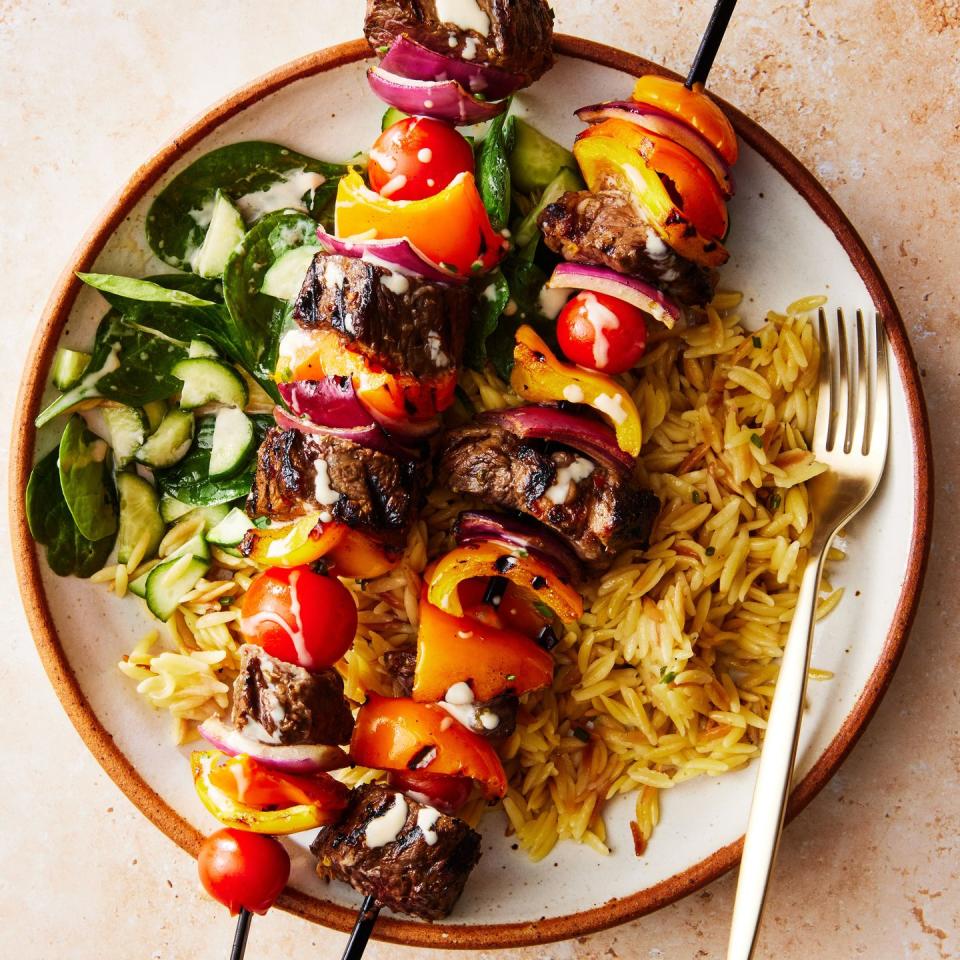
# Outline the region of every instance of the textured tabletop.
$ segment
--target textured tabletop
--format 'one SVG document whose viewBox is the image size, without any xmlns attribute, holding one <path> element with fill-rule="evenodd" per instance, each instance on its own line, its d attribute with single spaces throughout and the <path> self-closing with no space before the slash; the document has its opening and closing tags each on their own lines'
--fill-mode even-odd
<svg viewBox="0 0 960 960">
<path fill-rule="evenodd" d="M 938 514 L 922 607 L 902 664 L 876 717 L 846 764 L 786 832 L 759 955 L 784 960 L 807 958 L 960 958 L 960 593 L 956 586 L 960 523 L 953 507 L 960 460 L 955 412 L 960 402 L 960 226 L 960 4 L 955 0 L 741 0 L 710 85 L 773 133 L 809 167 L 843 206 L 875 256 L 901 307 L 923 375 L 936 453 Z M 0 0 L 0 275 L 3 279 L 0 424 L 9 424 L 17 380 L 47 293 L 87 226 L 133 169 L 202 109 L 251 78 L 310 50 L 360 35 L 361 0 L 231 0 L 86 0 Z M 41 669 L 21 610 L 9 550 L 0 550 L 1 728 L 5 733 L 0 783 L 0 957 L 22 959 L 211 960 L 227 956 L 232 925 L 222 908 L 199 895 L 194 863 L 153 827 L 108 780 L 67 721 Z M 596 936 L 510 954 L 526 958 L 722 959 L 733 892 L 732 876 L 654 915 Z M 681 71 L 689 62 L 713 0 L 634 0 L 628 3 L 557 0 L 558 30 L 620 46 Z M 277 911 L 253 923 L 249 958 L 338 958 L 345 938 Z M 370 960 L 414 957 L 403 948 L 372 944 Z"/>
</svg>

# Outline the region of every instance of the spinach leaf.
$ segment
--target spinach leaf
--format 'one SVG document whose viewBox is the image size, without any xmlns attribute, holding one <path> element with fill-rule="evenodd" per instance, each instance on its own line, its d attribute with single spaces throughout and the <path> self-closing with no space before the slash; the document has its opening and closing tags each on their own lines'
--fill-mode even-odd
<svg viewBox="0 0 960 960">
<path fill-rule="evenodd" d="M 189 270 L 190 255 L 202 243 L 215 193 L 219 189 L 236 201 L 247 221 L 256 220 L 260 214 L 287 207 L 306 210 L 317 219 L 324 220 L 328 215 L 336 193 L 338 181 L 346 171 L 346 166 L 318 160 L 275 143 L 256 141 L 246 141 L 225 146 L 204 155 L 176 176 L 155 199 L 148 213 L 146 227 L 147 239 L 154 254 L 173 266 Z"/>
<path fill-rule="evenodd" d="M 173 467 L 154 472 L 161 492 L 191 506 L 205 506 L 225 503 L 247 495 L 253 482 L 256 465 L 256 452 L 266 432 L 273 424 L 272 418 L 267 416 L 252 416 L 255 435 L 255 447 L 248 464 L 236 476 L 221 480 L 211 480 L 209 476 L 209 462 L 216 416 L 199 417 L 193 444 L 186 456 Z"/>
<path fill-rule="evenodd" d="M 79 531 L 67 506 L 62 490 L 58 465 L 58 450 L 55 448 L 35 465 L 28 482 L 26 493 L 26 512 L 31 533 L 36 542 L 47 547 L 47 563 L 58 576 L 74 575 L 85 578 L 102 568 L 111 552 L 115 538 L 113 534 L 96 541 L 87 540 Z"/>
<path fill-rule="evenodd" d="M 87 273 L 80 272 L 76 275 L 85 283 L 99 290 L 106 295 L 112 295 L 123 300 L 168 304 L 191 307 L 212 306 L 213 301 L 200 298 L 185 290 L 160 285 L 150 281 L 115 275 Z"/>
<path fill-rule="evenodd" d="M 117 528 L 117 513 L 115 495 L 106 457 L 110 451 L 107 443 L 89 430 L 81 416 L 74 414 L 69 420 L 60 441 L 58 461 L 59 474 L 63 497 L 79 531 L 87 540 L 96 541 L 115 535 Z"/>
<path fill-rule="evenodd" d="M 465 351 L 465 360 L 471 368 L 482 371 L 487 359 L 487 341 L 496 329 L 502 313 L 510 298 L 510 289 L 503 272 L 498 269 L 485 278 L 487 282 L 474 299 Z"/>
<path fill-rule="evenodd" d="M 223 297 L 222 282 L 216 278 L 204 278 L 192 273 L 170 273 L 150 276 L 143 279 L 171 290 L 182 290 L 199 298 L 216 303 L 222 303 Z"/>
<path fill-rule="evenodd" d="M 511 178 L 509 159 L 515 137 L 515 119 L 505 113 L 492 120 L 480 149 L 477 161 L 477 178 L 478 188 L 493 227 L 497 232 L 506 227 L 510 220 Z"/>
</svg>

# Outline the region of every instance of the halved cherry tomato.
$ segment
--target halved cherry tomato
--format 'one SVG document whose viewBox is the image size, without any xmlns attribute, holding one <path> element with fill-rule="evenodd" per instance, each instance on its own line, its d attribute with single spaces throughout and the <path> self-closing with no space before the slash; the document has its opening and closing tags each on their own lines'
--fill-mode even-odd
<svg viewBox="0 0 960 960">
<path fill-rule="evenodd" d="M 552 610 L 540 601 L 534 599 L 526 592 L 511 582 L 507 583 L 500 602 L 495 606 L 484 601 L 490 582 L 490 578 L 476 578 L 463 581 L 457 587 L 464 615 L 496 628 L 516 631 L 529 638 L 535 638 L 553 618 Z"/>
<path fill-rule="evenodd" d="M 290 871 L 290 859 L 282 845 L 272 837 L 235 829 L 220 829 L 206 838 L 198 855 L 198 870 L 201 882 L 208 893 L 235 915 L 243 908 L 262 916 L 271 907 L 287 883 Z"/>
<path fill-rule="evenodd" d="M 422 200 L 391 200 L 368 189 L 356 169 L 351 171 L 339 181 L 335 212 L 335 232 L 338 237 L 347 238 L 363 235 L 378 238 L 407 238 L 428 258 L 468 276 L 492 269 L 497 264 L 506 248 L 506 239 L 493 229 L 471 173 L 459 173 L 441 192 Z"/>
<path fill-rule="evenodd" d="M 619 374 L 632 368 L 645 352 L 647 335 L 646 314 L 631 304 L 610 295 L 582 291 L 566 303 L 557 318 L 557 336 L 559 344 L 566 357 L 578 365 L 611 374 Z"/>
<path fill-rule="evenodd" d="M 357 764 L 387 771 L 414 771 L 418 774 L 444 775 L 454 777 L 467 777 L 478 782 L 487 797 L 501 797 L 506 794 L 507 782 L 501 761 L 492 747 L 483 737 L 470 731 L 436 703 L 419 703 L 407 698 L 389 698 L 370 692 L 367 701 L 358 713 L 350 748 L 350 755 Z"/>
<path fill-rule="evenodd" d="M 307 567 L 271 568 L 255 577 L 243 599 L 241 611 L 241 630 L 248 641 L 261 645 L 270 655 L 287 662 L 295 663 L 309 670 L 319 670 L 331 666 L 349 649 L 357 630 L 358 617 L 356 605 L 351 593 L 336 577 L 317 573 Z"/>
<path fill-rule="evenodd" d="M 455 815 L 469 799 L 473 789 L 473 781 L 466 777 L 438 775 L 396 770 L 389 773 L 388 780 L 390 784 L 400 791 L 408 794 L 415 800 L 424 800 L 437 809 L 450 815 Z"/>
<path fill-rule="evenodd" d="M 474 155 L 469 143 L 451 126 L 441 121 L 425 117 L 407 117 L 389 126 L 380 136 L 369 151 L 368 178 L 372 189 L 392 200 L 419 200 L 433 196 L 445 188 L 458 174 L 474 172 Z"/>
<path fill-rule="evenodd" d="M 288 525 L 251 530 L 242 543 L 242 550 L 248 558 L 259 566 L 292 567 L 309 564 L 326 555 L 340 542 L 347 530 L 345 525 L 337 523 L 322 524 L 319 513 L 314 513 L 305 516 Z"/>
<path fill-rule="evenodd" d="M 373 369 L 364 356 L 350 349 L 347 341 L 337 331 L 327 328 L 303 332 L 293 340 L 284 340 L 284 353 L 278 359 L 278 369 L 290 374 L 288 379 L 296 381 L 340 376 L 351 377 L 358 399 L 369 409 L 391 419 L 421 421 L 430 420 L 453 404 L 458 373 L 453 369 L 433 377 L 420 378 Z"/>
<path fill-rule="evenodd" d="M 331 572 L 341 577 L 371 579 L 381 576 L 393 569 L 399 564 L 402 554 L 396 551 L 391 551 L 367 536 L 346 526 L 345 532 L 342 538 L 327 556 L 330 566 Z"/>
<path fill-rule="evenodd" d="M 639 454 L 642 441 L 642 427 L 639 412 L 629 393 L 608 375 L 587 370 L 561 362 L 531 326 L 523 325 L 517 330 L 514 354 L 515 363 L 511 376 L 511 388 L 526 402 L 554 402 L 563 400 L 587 404 L 609 419 L 614 428 L 620 448 L 635 457 Z"/>
<path fill-rule="evenodd" d="M 702 84 L 694 85 L 693 89 L 687 88 L 683 82 L 656 75 L 644 75 L 637 79 L 632 95 L 632 100 L 652 105 L 674 116 L 696 131 L 714 147 L 727 164 L 732 166 L 738 158 L 738 141 L 732 126 L 720 107 L 704 92 Z"/>
</svg>

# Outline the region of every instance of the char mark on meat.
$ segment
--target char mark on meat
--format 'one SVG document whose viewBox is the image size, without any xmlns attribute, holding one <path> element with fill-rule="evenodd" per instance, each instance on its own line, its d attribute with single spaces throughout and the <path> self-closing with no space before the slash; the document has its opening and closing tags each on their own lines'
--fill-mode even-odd
<svg viewBox="0 0 960 960">
<path fill-rule="evenodd" d="M 425 479 L 423 465 L 378 451 L 371 450 L 347 440 L 274 427 L 268 431 L 258 453 L 257 471 L 247 503 L 247 512 L 251 517 L 266 516 L 279 521 L 291 520 L 308 513 L 327 511 L 333 519 L 357 529 L 388 545 L 401 546 L 420 506 Z M 320 504 L 317 489 L 340 493 L 334 503 Z M 327 472 L 325 476 L 318 485 L 319 470 Z"/>
<path fill-rule="evenodd" d="M 246 736 L 267 743 L 287 745 L 314 744 L 337 745 L 349 742 L 353 727 L 353 717 L 343 692 L 343 681 L 334 669 L 311 672 L 299 666 L 276 659 L 257 646 L 245 643 L 240 649 L 240 670 L 234 685 L 232 720 L 234 727 Z"/>
<path fill-rule="evenodd" d="M 634 202 L 625 194 L 616 190 L 567 192 L 541 212 L 538 222 L 550 249 L 572 262 L 608 267 L 620 273 L 635 276 L 658 287 L 679 303 L 687 306 L 704 305 L 712 299 L 716 279 L 714 275 L 676 253 L 662 241 Z"/>
<path fill-rule="evenodd" d="M 403 35 L 440 54 L 500 68 L 521 77 L 524 85 L 529 85 L 553 65 L 552 39 L 554 14 L 545 0 L 478 0 L 478 6 L 489 19 L 490 27 L 486 34 L 438 19 L 436 0 L 368 0 L 364 32 L 374 52 L 389 47 L 398 36 Z"/>
<path fill-rule="evenodd" d="M 378 784 L 367 784 L 353 791 L 348 806 L 337 823 L 323 828 L 310 847 L 318 860 L 317 871 L 320 877 L 337 879 L 347 883 L 364 895 L 372 895 L 381 904 L 395 911 L 428 920 L 437 920 L 449 915 L 462 892 L 470 873 L 480 858 L 480 835 L 458 818 L 439 813 L 432 825 L 434 810 Z M 406 805 L 406 818 L 396 837 L 376 846 L 368 846 L 368 829 L 372 822 L 384 816 L 398 801 Z M 430 811 L 424 827 L 418 826 L 418 816 L 423 809 Z"/>
<path fill-rule="evenodd" d="M 469 286 L 429 282 L 423 279 L 394 273 L 388 268 L 359 259 L 319 252 L 310 266 L 295 305 L 294 316 L 298 324 L 305 329 L 327 328 L 335 330 L 343 340 L 345 347 L 363 354 L 369 361 L 394 373 L 433 376 L 447 372 L 460 362 L 470 317 L 471 295 Z"/>
<path fill-rule="evenodd" d="M 537 519 L 565 537 L 580 558 L 596 568 L 606 567 L 620 549 L 646 544 L 659 508 L 659 500 L 630 474 L 612 471 L 566 448 L 522 439 L 495 424 L 475 423 L 450 431 L 444 439 L 440 469 L 440 478 L 456 492 L 474 495 L 489 504 L 519 511 Z"/>
</svg>

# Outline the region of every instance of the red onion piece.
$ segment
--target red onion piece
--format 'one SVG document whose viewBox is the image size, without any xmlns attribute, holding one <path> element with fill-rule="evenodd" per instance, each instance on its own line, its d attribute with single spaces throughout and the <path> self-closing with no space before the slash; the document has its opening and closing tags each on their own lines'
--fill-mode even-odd
<svg viewBox="0 0 960 960">
<path fill-rule="evenodd" d="M 446 269 L 433 262 L 406 238 L 371 239 L 339 238 L 329 233 L 322 226 L 317 228 L 317 236 L 322 246 L 332 253 L 363 260 L 407 276 L 421 277 L 428 281 L 460 284 L 468 282 L 468 277 Z"/>
<path fill-rule="evenodd" d="M 399 420 L 385 415 L 372 407 L 369 412 L 372 418 L 382 427 L 384 431 L 392 436 L 406 440 L 414 440 L 426 438 L 436 433 L 441 427 L 440 416 L 422 421 Z"/>
<path fill-rule="evenodd" d="M 514 517 L 492 511 L 465 511 L 460 513 L 454 527 L 454 535 L 458 546 L 483 541 L 495 541 L 508 546 L 525 550 L 536 559 L 557 570 L 563 579 L 577 583 L 583 577 L 583 567 L 572 549 L 561 537 L 533 519 Z"/>
<path fill-rule="evenodd" d="M 523 439 L 537 439 L 553 441 L 569 447 L 596 461 L 613 472 L 632 471 L 635 464 L 634 458 L 620 448 L 612 428 L 593 417 L 569 412 L 560 408 L 546 405 L 526 405 L 506 409 L 484 412 L 477 417 L 478 421 L 496 424 Z"/>
<path fill-rule="evenodd" d="M 630 303 L 670 328 L 683 316 L 681 308 L 656 288 L 635 277 L 620 273 L 604 266 L 588 265 L 570 262 L 562 262 L 556 266 L 546 286 L 550 288 L 571 288 L 609 295 Z"/>
<path fill-rule="evenodd" d="M 340 769 L 350 765 L 350 761 L 345 752 L 337 746 L 315 745 L 278 745 L 262 743 L 246 736 L 234 728 L 228 726 L 216 717 L 211 717 L 198 726 L 198 733 L 214 747 L 232 756 L 246 754 L 264 766 L 289 773 L 308 774 Z"/>
<path fill-rule="evenodd" d="M 482 94 L 488 100 L 501 100 L 522 87 L 523 79 L 500 68 L 471 62 L 441 54 L 427 48 L 406 36 L 402 35 L 395 39 L 380 65 L 383 70 L 399 76 L 422 81 L 438 81 L 455 80 L 469 93 Z"/>
<path fill-rule="evenodd" d="M 492 102 L 478 99 L 469 93 L 455 80 L 437 81 L 412 80 L 389 72 L 378 66 L 367 71 L 368 82 L 374 94 L 386 103 L 407 114 L 428 116 L 456 125 L 470 125 L 489 120 L 503 112 L 507 106 L 507 101 Z"/>
<path fill-rule="evenodd" d="M 663 135 L 686 149 L 700 160 L 712 173 L 725 197 L 731 198 L 736 190 L 730 167 L 709 141 L 694 129 L 675 117 L 650 105 L 629 100 L 606 102 L 583 107 L 575 112 L 578 117 L 588 123 L 595 123 L 614 118 L 631 122 L 653 133 Z"/>
</svg>

